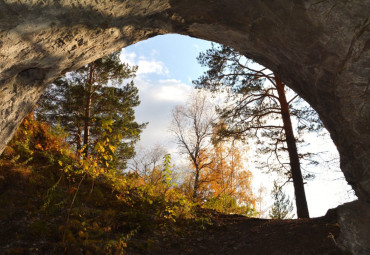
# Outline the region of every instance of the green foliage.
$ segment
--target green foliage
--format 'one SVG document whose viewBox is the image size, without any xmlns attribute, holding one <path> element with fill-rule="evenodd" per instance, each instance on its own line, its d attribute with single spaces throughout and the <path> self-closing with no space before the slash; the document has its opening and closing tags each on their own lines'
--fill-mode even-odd
<svg viewBox="0 0 370 255">
<path fill-rule="evenodd" d="M 109 163 L 122 170 L 126 167 L 126 161 L 135 155 L 134 144 L 139 140 L 141 132 L 146 124 L 140 124 L 135 121 L 135 117 L 134 108 L 140 104 L 138 94 L 138 90 L 135 86 L 132 80 L 138 67 L 131 67 L 126 64 L 120 62 L 118 51 L 91 63 L 76 71 L 68 73 L 64 76 L 57 79 L 48 88 L 39 101 L 35 111 L 38 119 L 47 121 L 51 125 L 58 125 L 68 133 L 67 140 L 74 148 L 77 154 L 83 151 L 85 155 L 93 151 L 93 148 L 100 142 L 107 138 L 115 141 L 115 153 L 111 155 L 114 159 Z M 109 123 L 109 132 L 106 132 L 105 126 Z M 122 82 L 129 81 L 124 85 Z M 80 149 L 84 146 L 83 150 Z"/>
<path fill-rule="evenodd" d="M 74 254 L 76 250 L 95 254 L 120 254 L 133 247 L 145 253 L 154 248 L 157 241 L 150 238 L 144 245 L 139 245 L 137 240 L 154 233 L 162 233 L 159 235 L 181 235 L 187 228 L 200 229 L 208 225 L 197 220 L 193 203 L 176 187 L 171 183 L 171 179 L 163 179 L 169 181 L 153 185 L 136 174 L 122 173 L 112 167 L 109 155 L 114 152 L 111 139 L 104 138 L 93 153 L 86 157 L 77 157 L 69 149 L 63 138 L 43 123 L 27 118 L 24 122 L 0 159 L 0 175 L 6 180 L 0 183 L 0 222 L 6 222 L 10 229 L 0 230 L 0 236 L 3 241 L 9 243 L 8 251 L 18 248 L 17 243 L 21 243 L 25 252 L 31 252 L 33 246 L 42 247 L 44 253 L 65 253 Z M 171 173 L 170 155 L 164 158 L 164 176 Z M 108 133 L 111 132 L 111 122 L 107 121 L 102 128 Z M 100 160 L 109 164 L 99 163 Z M 10 232 L 18 235 L 9 235 Z"/>
<path fill-rule="evenodd" d="M 171 160 L 171 155 L 169 154 L 165 154 L 163 158 L 163 168 L 162 172 L 163 176 L 163 182 L 167 187 L 176 186 L 176 182 L 175 184 L 172 180 L 172 172 L 171 167 L 172 169 Z"/>
<path fill-rule="evenodd" d="M 227 194 L 223 194 L 217 197 L 210 197 L 204 205 L 205 208 L 212 209 L 222 213 L 231 214 L 229 213 L 237 214 L 246 215 L 244 216 L 252 217 L 257 215 L 257 213 L 254 208 L 247 205 L 240 205 L 238 204 L 236 199 L 233 197 Z"/>
<path fill-rule="evenodd" d="M 274 200 L 274 204 L 269 213 L 269 216 L 273 219 L 289 219 L 293 217 L 292 213 L 293 209 L 293 206 L 291 201 L 290 200 L 282 190 L 282 187 L 279 186 L 275 180 L 274 185 L 274 187 L 271 193 L 272 196 Z"/>
</svg>

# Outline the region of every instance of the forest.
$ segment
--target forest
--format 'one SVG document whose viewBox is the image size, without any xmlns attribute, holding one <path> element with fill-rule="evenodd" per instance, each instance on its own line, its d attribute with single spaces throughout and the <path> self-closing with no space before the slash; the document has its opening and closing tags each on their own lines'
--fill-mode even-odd
<svg viewBox="0 0 370 255">
<path fill-rule="evenodd" d="M 316 112 L 283 83 L 278 76 L 265 68 L 256 68 L 253 62 L 229 47 L 214 44 L 209 50 L 200 54 L 197 61 L 208 69 L 203 75 L 193 82 L 196 88 L 185 104 L 176 106 L 171 112 L 171 132 L 181 156 L 188 163 L 184 170 L 179 167 L 163 145 L 138 151 L 136 146 L 148 122 L 139 123 L 135 118 L 135 108 L 140 105 L 139 91 L 135 84 L 135 78 L 138 67 L 121 62 L 118 51 L 95 61 L 75 71 L 67 73 L 52 83 L 23 122 L 0 158 L 0 250 L 7 254 L 239 254 L 246 250 L 264 254 L 300 253 L 303 249 L 309 253 L 341 253 L 335 243 L 339 230 L 334 211 L 321 218 L 310 219 L 304 184 L 315 177 L 301 165 L 303 161 L 318 165 L 314 152 L 300 152 L 298 148 L 304 143 L 304 133 L 319 132 L 324 128 Z M 271 194 L 267 194 L 274 203 L 268 211 L 269 219 L 259 219 L 261 212 L 257 204 L 261 199 L 253 188 L 253 176 L 246 157 L 250 138 L 256 140 L 256 152 L 272 160 L 258 162 L 259 166 L 280 177 L 274 182 Z M 225 103 L 216 105 L 212 102 L 212 93 L 225 95 Z M 284 193 L 284 186 L 292 182 L 294 189 L 294 200 Z"/>
</svg>

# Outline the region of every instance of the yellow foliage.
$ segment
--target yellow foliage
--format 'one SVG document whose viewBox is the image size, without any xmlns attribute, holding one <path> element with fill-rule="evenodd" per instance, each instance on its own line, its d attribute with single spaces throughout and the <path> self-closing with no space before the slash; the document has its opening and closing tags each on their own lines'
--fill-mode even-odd
<svg viewBox="0 0 370 255">
<path fill-rule="evenodd" d="M 251 182 L 252 180 L 252 174 L 246 167 L 246 160 L 242 158 L 246 153 L 232 144 L 220 143 L 211 149 L 201 151 L 202 162 L 210 162 L 200 173 L 200 183 L 199 192 L 202 194 L 204 198 L 219 197 L 225 195 L 236 199 L 239 204 L 244 204 L 253 207 L 255 206 L 255 200 L 253 195 Z"/>
</svg>

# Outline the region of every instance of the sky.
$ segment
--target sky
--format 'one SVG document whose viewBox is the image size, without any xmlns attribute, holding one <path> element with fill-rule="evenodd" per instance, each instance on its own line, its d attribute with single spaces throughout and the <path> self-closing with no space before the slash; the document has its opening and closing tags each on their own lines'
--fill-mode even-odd
<svg viewBox="0 0 370 255">
<path fill-rule="evenodd" d="M 184 104 L 193 89 L 192 80 L 196 80 L 206 69 L 198 64 L 196 59 L 198 55 L 211 47 L 211 42 L 180 35 L 162 35 L 143 41 L 122 49 L 121 60 L 132 65 L 138 65 L 137 76 L 134 81 L 139 90 L 141 104 L 136 109 L 136 118 L 139 123 L 150 122 L 142 134 L 138 147 L 149 148 L 158 145 L 164 146 L 172 156 L 175 163 L 181 165 L 183 161 L 172 136 L 169 131 L 172 110 L 174 106 Z M 351 201 L 356 198 L 344 179 L 343 175 L 339 169 L 338 161 L 330 165 L 323 165 L 312 170 L 317 177 L 305 185 L 307 199 L 311 217 L 318 217 L 324 215 L 328 209 L 333 208 L 345 202 Z M 253 165 L 253 160 L 249 160 L 249 167 L 253 174 L 253 188 L 256 194 L 261 185 L 265 187 L 263 209 L 267 210 L 272 203 L 270 196 L 273 181 L 277 176 L 264 174 Z M 338 154 L 334 145 L 328 135 L 319 137 L 312 135 L 308 138 L 311 142 L 309 149 L 315 152 L 324 150 L 329 151 L 330 157 L 337 158 Z M 295 196 L 292 185 L 289 185 L 284 189 L 291 199 Z M 247 157 L 251 158 L 255 155 L 252 149 Z"/>
</svg>

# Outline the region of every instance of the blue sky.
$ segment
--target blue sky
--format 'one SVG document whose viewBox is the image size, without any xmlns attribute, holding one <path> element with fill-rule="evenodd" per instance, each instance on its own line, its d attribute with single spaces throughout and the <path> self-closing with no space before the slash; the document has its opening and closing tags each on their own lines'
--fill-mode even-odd
<svg viewBox="0 0 370 255">
<path fill-rule="evenodd" d="M 135 82 L 139 89 L 139 95 L 141 100 L 141 104 L 136 110 L 136 117 L 139 122 L 149 122 L 149 125 L 141 137 L 141 144 L 146 147 L 158 144 L 166 145 L 170 152 L 175 154 L 176 148 L 175 144 L 171 142 L 172 138 L 168 133 L 168 129 L 170 122 L 170 113 L 172 108 L 176 105 L 184 103 L 192 89 L 192 85 L 191 81 L 198 78 L 205 70 L 197 63 L 196 58 L 200 53 L 211 47 L 211 43 L 207 41 L 192 38 L 187 36 L 171 35 L 159 36 L 140 42 L 123 49 L 121 56 L 122 61 L 127 62 L 132 65 L 138 65 L 138 70 Z"/>
<path fill-rule="evenodd" d="M 164 146 L 171 153 L 177 164 L 181 164 L 181 158 L 171 135 L 168 130 L 170 125 L 171 111 L 175 105 L 184 104 L 193 89 L 191 81 L 196 79 L 206 70 L 198 64 L 196 59 L 198 55 L 211 47 L 211 42 L 180 35 L 165 35 L 155 37 L 124 48 L 121 55 L 121 60 L 128 63 L 139 67 L 135 81 L 138 88 L 141 104 L 136 110 L 136 117 L 139 122 L 149 122 L 148 126 L 142 134 L 139 146 L 146 148 L 159 144 Z M 337 163 L 330 167 L 326 165 L 316 169 L 316 178 L 305 186 L 310 215 L 314 217 L 324 215 L 329 208 L 333 208 L 342 203 L 353 200 L 355 197 L 348 192 L 350 188 L 346 183 Z M 270 191 L 274 176 L 261 174 L 251 163 L 250 167 L 254 176 L 254 188 L 256 192 L 261 184 L 267 188 L 265 192 L 265 208 L 270 205 Z M 329 136 L 318 138 L 311 135 L 312 151 L 319 151 L 325 148 L 333 157 L 337 157 L 337 152 Z M 285 189 L 289 196 L 293 198 L 293 189 L 291 185 Z"/>
<path fill-rule="evenodd" d="M 131 52 L 135 52 L 138 56 L 145 57 L 147 61 L 156 62 L 154 63 L 158 69 L 160 63 L 163 68 L 162 72 L 155 72 L 147 73 L 146 77 L 151 80 L 162 79 L 175 79 L 190 85 L 192 80 L 196 79 L 202 74 L 204 69 L 197 63 L 196 58 L 201 52 L 211 47 L 211 42 L 197 39 L 186 36 L 182 36 L 171 34 L 168 35 L 159 36 L 137 43 L 126 48 L 127 51 Z"/>
</svg>

